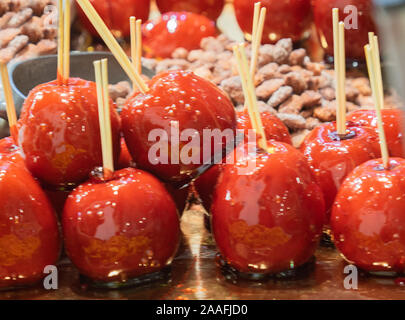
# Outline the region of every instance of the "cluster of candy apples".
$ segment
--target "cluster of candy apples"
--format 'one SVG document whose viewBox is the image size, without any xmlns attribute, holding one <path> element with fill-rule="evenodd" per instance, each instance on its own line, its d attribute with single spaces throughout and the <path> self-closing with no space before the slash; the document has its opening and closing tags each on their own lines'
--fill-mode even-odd
<svg viewBox="0 0 405 320">
<path fill-rule="evenodd" d="M 160 0 L 156 2 L 162 16 L 155 20 L 148 21 L 150 9 L 150 0 L 118 0 L 116 1 L 92 0 L 90 1 L 108 27 L 116 36 L 123 37 L 129 37 L 130 33 L 130 27 L 127 22 L 130 17 L 134 16 L 145 22 L 143 27 L 144 49 L 147 56 L 152 57 L 163 58 L 170 57 L 175 48 L 182 47 L 189 50 L 198 48 L 201 40 L 206 37 L 217 35 L 215 24 L 215 20 L 220 16 L 224 6 L 224 0 L 186 0 Z M 79 17 L 83 26 L 94 36 L 99 37 L 98 33 L 87 18 L 84 12 L 78 7 Z"/>
<path fill-rule="evenodd" d="M 192 128 L 202 136 L 203 129 L 235 131 L 236 119 L 233 104 L 216 86 L 190 72 L 173 71 L 159 74 L 149 82 L 148 93 L 139 93 L 130 98 L 120 117 L 112 101 L 110 110 L 114 161 L 118 170 L 107 176 L 97 169 L 102 163 L 100 132 L 97 104 L 96 83 L 76 78 L 69 78 L 64 85 L 55 81 L 40 85 L 33 89 L 26 100 L 13 137 L 3 139 L 0 143 L 0 205 L 2 209 L 0 229 L 0 287 L 9 287 L 31 283 L 40 279 L 45 265 L 56 264 L 61 246 L 56 215 L 44 191 L 48 192 L 52 198 L 61 193 L 58 198 L 62 224 L 64 244 L 67 254 L 82 274 L 94 280 L 107 282 L 122 281 L 158 271 L 169 265 L 176 252 L 180 240 L 179 212 L 183 211 L 188 193 L 187 184 L 196 176 L 202 165 L 183 162 L 154 163 L 155 158 L 147 156 L 155 141 L 151 141 L 149 135 L 154 129 L 167 130 L 165 141 L 168 147 L 160 149 L 160 157 L 171 156 L 172 150 L 186 143 L 170 135 L 171 123 L 177 123 L 179 131 Z M 222 153 L 226 142 L 211 144 L 212 150 Z M 204 157 L 212 158 L 209 148 Z M 203 152 L 197 156 L 204 164 Z M 203 140 L 197 149 L 203 150 Z"/>
<path fill-rule="evenodd" d="M 314 253 L 323 224 L 330 224 L 336 245 L 347 260 L 368 271 L 391 271 L 400 273 L 405 271 L 405 234 L 403 230 L 405 222 L 402 212 L 405 205 L 404 166 L 405 149 L 402 131 L 405 115 L 402 110 L 384 108 L 382 115 L 389 149 L 392 156 L 389 167 L 385 169 L 382 164 L 375 110 L 362 109 L 349 114 L 346 135 L 337 135 L 336 123 L 328 123 L 315 128 L 307 137 L 299 151 L 290 147 L 288 132 L 283 132 L 277 120 L 263 113 L 263 125 L 267 135 L 272 138 L 267 149 L 251 153 L 247 151 L 233 164 L 223 164 L 215 165 L 195 180 L 194 185 L 206 210 L 210 213 L 213 234 L 222 257 L 230 266 L 243 273 L 252 274 L 272 274 L 299 267 L 308 261 Z M 246 124 L 244 117 L 239 115 L 238 126 L 242 127 Z"/>
<path fill-rule="evenodd" d="M 127 37 L 131 33 L 127 23 L 129 16 L 135 16 L 145 22 L 143 26 L 143 33 L 145 54 L 149 57 L 162 58 L 169 58 L 174 49 L 181 47 L 189 50 L 198 49 L 202 38 L 217 35 L 215 21 L 222 12 L 225 0 L 210 1 L 206 0 L 157 0 L 157 6 L 162 14 L 159 18 L 147 21 L 149 16 L 150 0 L 121 0 L 112 2 L 101 0 L 90 0 L 109 27 L 115 34 Z M 352 30 L 345 40 L 348 48 L 346 55 L 348 59 L 357 60 L 364 60 L 363 47 L 367 42 L 369 31 L 375 32 L 376 28 L 373 17 L 373 8 L 371 0 L 287 0 L 262 0 L 260 4 L 267 9 L 262 42 L 267 43 L 274 43 L 283 38 L 290 38 L 295 42 L 305 39 L 309 35 L 312 23 L 314 20 L 321 45 L 329 56 L 333 56 L 333 39 L 331 9 L 338 8 L 341 14 L 348 22 L 348 27 Z M 252 34 L 253 8 L 256 0 L 235 0 L 234 4 L 236 19 L 243 32 L 248 35 Z M 79 9 L 81 19 L 84 26 L 93 34 L 97 36 L 96 32 L 81 10 Z"/>
</svg>

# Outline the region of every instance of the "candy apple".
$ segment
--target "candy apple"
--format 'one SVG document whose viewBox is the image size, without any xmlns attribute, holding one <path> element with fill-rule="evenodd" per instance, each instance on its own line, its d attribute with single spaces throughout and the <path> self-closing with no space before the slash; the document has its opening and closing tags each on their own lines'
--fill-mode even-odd
<svg viewBox="0 0 405 320">
<path fill-rule="evenodd" d="M 298 41 L 302 39 L 305 34 L 310 28 L 312 20 L 311 7 L 310 0 L 260 0 L 262 7 L 267 7 L 267 13 L 263 31 L 263 37 L 262 41 L 265 43 L 274 43 L 283 38 L 290 38 L 294 41 Z M 255 0 L 234 0 L 235 14 L 240 27 L 246 34 L 251 34 L 252 32 L 254 5 L 257 1 Z"/>
<path fill-rule="evenodd" d="M 150 90 L 144 94 L 138 94 L 128 101 L 121 112 L 122 127 L 127 146 L 134 160 L 139 168 L 150 171 L 163 181 L 188 184 L 197 174 L 199 170 L 215 156 L 222 155 L 227 146 L 234 143 L 236 120 L 234 108 L 228 97 L 212 83 L 189 72 L 176 70 L 162 73 L 154 77 L 149 84 Z M 215 137 L 211 140 L 211 134 Z"/>
<path fill-rule="evenodd" d="M 336 123 L 329 123 L 323 124 L 313 130 L 306 138 L 300 148 L 306 158 L 311 169 L 316 179 L 324 194 L 326 206 L 328 212 L 331 207 L 342 182 L 349 173 L 357 166 L 369 160 L 376 158 L 380 156 L 380 151 L 378 135 L 373 129 L 366 127 L 358 126 L 348 121 L 347 126 L 348 131 L 346 135 L 342 137 L 336 133 Z"/>
<path fill-rule="evenodd" d="M 55 265 L 59 257 L 61 245 L 56 216 L 49 201 L 39 185 L 24 166 L 6 158 L 0 160 L 0 278 L 0 288 L 9 288 L 35 284 L 45 276 L 44 268 L 49 265 Z"/>
<path fill-rule="evenodd" d="M 180 234 L 179 216 L 174 202 L 162 183 L 150 174 L 134 168 L 127 168 L 114 173 L 111 179 L 105 180 L 100 176 L 95 176 L 89 181 L 76 188 L 68 198 L 65 205 L 62 221 L 67 254 L 82 274 L 95 281 L 108 282 L 125 282 L 130 279 L 160 271 L 171 263 L 179 244 Z"/>
<path fill-rule="evenodd" d="M 304 156 L 290 145 L 278 142 L 272 141 L 269 144 L 270 153 L 259 150 L 256 154 L 248 152 L 234 164 L 225 164 L 216 186 L 212 206 L 212 229 L 219 251 L 226 262 L 240 272 L 250 274 L 273 274 L 283 271 L 294 269 L 306 263 L 313 255 L 318 245 L 324 221 L 325 207 L 322 193 L 315 181 Z"/>
<path fill-rule="evenodd" d="M 112 1 L 100 0 L 89 0 L 108 27 L 116 37 L 128 37 L 130 33 L 129 17 L 133 16 L 144 21 L 148 20 L 150 9 L 150 0 L 116 0 Z M 93 35 L 98 37 L 99 35 L 85 15 L 78 4 L 78 14 L 81 22 L 86 29 Z"/>
<path fill-rule="evenodd" d="M 405 217 L 404 213 L 405 203 L 405 160 L 401 158 L 390 158 L 389 167 L 385 169 L 381 159 L 371 160 L 359 166 L 346 178 L 341 187 L 334 203 L 331 218 L 331 226 L 337 248 L 349 262 L 356 265 L 364 270 L 372 272 L 388 272 L 405 273 Z"/>
<path fill-rule="evenodd" d="M 405 158 L 405 141 L 403 131 L 405 124 L 405 114 L 402 110 L 398 109 L 382 109 L 381 111 L 387 143 L 389 150 L 390 155 L 393 157 L 398 157 Z M 375 110 L 361 109 L 354 111 L 348 115 L 348 120 L 360 125 L 375 128 L 376 132 L 378 132 L 377 123 L 377 119 L 376 115 Z"/>
<path fill-rule="evenodd" d="M 220 15 L 223 9 L 226 0 L 157 0 L 156 3 L 161 13 L 172 12 L 181 12 L 185 11 L 200 14 L 206 16 L 212 20 L 216 20 Z"/>
<path fill-rule="evenodd" d="M 60 85 L 55 81 L 37 86 L 29 94 L 24 104 L 18 125 L 18 144 L 30 172 L 44 184 L 54 187 L 64 187 L 74 185 L 85 181 L 93 168 L 101 164 L 102 160 L 96 89 L 95 83 L 77 78 L 70 78 L 67 85 Z M 120 121 L 119 116 L 111 100 L 111 112 L 112 134 L 114 150 L 114 159 L 118 161 L 120 146 Z"/>
<path fill-rule="evenodd" d="M 322 47 L 329 56 L 333 56 L 333 35 L 332 8 L 339 8 L 340 20 L 351 24 L 346 27 L 345 37 L 346 49 L 346 58 L 357 60 L 364 60 L 364 47 L 368 42 L 368 32 L 376 32 L 376 26 L 373 17 L 373 7 L 372 0 L 313 0 L 312 3 L 315 23 Z"/>
<path fill-rule="evenodd" d="M 153 58 L 170 58 L 173 51 L 177 48 L 181 47 L 190 50 L 198 49 L 202 39 L 210 36 L 214 36 L 217 34 L 214 21 L 211 20 L 204 16 L 189 12 L 169 12 L 164 14 L 156 20 L 152 20 L 145 23 L 142 28 L 143 38 L 143 44 L 146 57 Z"/>
</svg>

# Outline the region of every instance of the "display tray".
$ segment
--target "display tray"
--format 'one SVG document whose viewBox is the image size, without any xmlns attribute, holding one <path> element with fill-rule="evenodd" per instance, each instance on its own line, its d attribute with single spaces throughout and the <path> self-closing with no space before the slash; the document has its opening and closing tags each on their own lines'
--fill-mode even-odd
<svg viewBox="0 0 405 320">
<path fill-rule="evenodd" d="M 358 290 L 348 290 L 344 288 L 344 279 L 347 275 L 342 272 L 346 264 L 336 249 L 321 247 L 317 250 L 314 263 L 306 266 L 301 275 L 288 279 L 275 279 L 259 282 L 244 280 L 236 280 L 225 276 L 215 262 L 217 251 L 211 235 L 204 227 L 204 212 L 195 208 L 185 212 L 182 218 L 183 241 L 177 256 L 173 262 L 169 280 L 161 280 L 145 285 L 118 290 L 92 289 L 81 282 L 78 272 L 66 258 L 58 265 L 59 275 L 59 290 L 46 290 L 41 286 L 24 289 L 0 292 L 0 299 L 43 299 L 47 300 L 64 299 L 187 299 L 258 299 L 308 299 L 312 300 L 337 299 L 405 299 L 405 278 L 391 278 L 359 275 Z"/>
</svg>

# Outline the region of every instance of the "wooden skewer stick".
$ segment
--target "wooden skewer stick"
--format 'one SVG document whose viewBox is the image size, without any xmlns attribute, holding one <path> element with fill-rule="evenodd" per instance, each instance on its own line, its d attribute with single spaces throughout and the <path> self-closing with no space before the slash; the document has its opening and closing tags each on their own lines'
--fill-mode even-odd
<svg viewBox="0 0 405 320">
<path fill-rule="evenodd" d="M 371 38 L 370 46 L 372 50 L 373 56 L 373 60 L 375 65 L 376 71 L 376 78 L 378 89 L 380 93 L 381 104 L 381 108 L 384 109 L 384 90 L 382 77 L 381 64 L 381 60 L 378 41 L 378 37 L 374 35 Z"/>
<path fill-rule="evenodd" d="M 252 51 L 250 68 L 252 70 L 254 66 L 253 67 L 254 61 L 253 57 L 255 54 L 255 47 L 257 32 L 257 27 L 258 29 L 260 10 L 261 6 L 261 2 L 256 2 L 254 5 L 254 11 L 252 28 L 251 41 L 251 47 Z"/>
<path fill-rule="evenodd" d="M 94 63 L 97 92 L 98 107 L 101 143 L 103 160 L 104 176 L 107 179 L 114 170 L 111 131 L 110 108 L 108 92 L 108 84 L 107 63 L 107 59 L 103 59 L 102 61 L 95 61 Z"/>
<path fill-rule="evenodd" d="M 104 103 L 103 104 L 104 109 L 105 129 L 106 134 L 108 163 L 107 168 L 112 171 L 114 170 L 113 155 L 112 135 L 111 128 L 111 116 L 109 90 L 108 86 L 109 82 L 108 77 L 108 59 L 101 59 L 102 74 Z"/>
<path fill-rule="evenodd" d="M 250 64 L 250 73 L 252 77 L 253 81 L 255 81 L 255 76 L 257 68 L 259 52 L 262 38 L 263 34 L 263 30 L 266 16 L 266 13 L 267 9 L 263 7 L 260 11 L 260 14 L 258 23 L 256 27 L 256 32 L 253 37 L 252 46 L 252 52 Z"/>
<path fill-rule="evenodd" d="M 245 97 L 245 102 L 248 107 L 248 111 L 251 123 L 253 128 L 260 136 L 259 145 L 262 149 L 267 150 L 267 141 L 257 104 L 257 100 L 254 89 L 254 85 L 251 77 L 249 71 L 248 63 L 244 49 L 244 45 L 239 45 L 234 47 L 234 52 L 237 62 L 238 70 L 240 74 L 243 89 Z"/>
<path fill-rule="evenodd" d="M 346 134 L 346 89 L 345 81 L 346 79 L 346 66 L 345 59 L 346 61 L 345 50 L 345 27 L 344 22 L 339 22 L 339 57 L 340 61 L 339 66 L 340 94 L 339 113 L 340 119 L 339 121 L 341 134 Z"/>
<path fill-rule="evenodd" d="M 257 128 L 256 116 L 255 116 L 254 112 L 251 107 L 251 104 L 249 99 L 249 95 L 245 81 L 246 76 L 248 76 L 244 73 L 244 69 L 242 66 L 242 62 L 239 49 L 239 45 L 234 45 L 233 50 L 236 61 L 238 72 L 241 80 L 245 101 L 245 109 L 247 109 L 252 126 L 253 129 L 257 132 L 256 128 Z"/>
<path fill-rule="evenodd" d="M 64 25 L 63 32 L 64 33 L 63 40 L 63 78 L 64 84 L 67 84 L 70 74 L 70 29 L 71 11 L 70 2 L 69 0 L 65 0 L 64 2 L 63 21 Z"/>
<path fill-rule="evenodd" d="M 344 50 L 345 52 L 344 41 L 344 24 L 339 22 L 339 11 L 336 7 L 332 10 L 333 24 L 334 54 L 334 61 L 335 75 L 336 89 L 337 111 L 337 115 L 336 119 L 337 125 L 337 131 L 339 135 L 346 135 L 346 125 L 345 121 L 346 111 L 345 81 L 345 57 Z"/>
<path fill-rule="evenodd" d="M 130 20 L 130 32 L 131 52 L 131 56 L 132 64 L 135 70 L 140 74 L 142 74 L 142 36 L 141 29 L 142 21 L 143 20 L 139 19 L 137 21 L 135 17 L 131 17 Z M 137 86 L 134 82 L 133 87 Z"/>
<path fill-rule="evenodd" d="M 385 169 L 389 169 L 389 155 L 384 128 L 381 111 L 382 109 L 381 96 L 381 92 L 378 87 L 378 73 L 376 69 L 376 64 L 374 58 L 375 53 L 372 49 L 370 45 L 365 45 L 365 52 L 367 64 L 370 80 L 372 90 L 372 94 L 375 105 L 375 107 L 377 118 L 378 129 L 380 141 L 380 145 L 383 163 Z"/>
<path fill-rule="evenodd" d="M 136 22 L 136 44 L 137 54 L 136 67 L 139 74 L 142 74 L 142 29 L 141 31 L 142 24 L 142 20 L 140 19 L 139 18 Z"/>
<path fill-rule="evenodd" d="M 63 56 L 64 52 L 64 19 L 63 0 L 58 0 L 58 46 L 57 67 L 57 75 L 58 83 L 59 85 L 63 83 L 63 78 L 64 70 L 63 72 L 64 62 Z"/>
<path fill-rule="evenodd" d="M 7 65 L 3 63 L 0 63 L 0 70 L 4 93 L 6 105 L 6 110 L 10 129 L 12 130 L 14 129 L 17 122 L 17 116 L 11 88 L 10 84 L 8 71 L 7 69 Z"/>
<path fill-rule="evenodd" d="M 136 36 L 137 38 L 136 29 L 136 18 L 133 16 L 131 16 L 130 19 L 130 40 L 131 54 L 131 58 L 132 64 L 134 69 L 137 70 L 137 45 Z M 133 88 L 135 88 L 136 84 L 137 83 L 133 83 Z"/>
<path fill-rule="evenodd" d="M 245 108 L 247 109 L 252 126 L 252 127 L 257 133 L 257 128 L 258 126 L 255 113 L 254 112 L 250 99 L 250 93 L 248 92 L 248 88 L 245 81 L 246 78 L 249 77 L 249 74 L 245 74 L 245 70 L 242 66 L 242 59 L 239 48 L 240 45 L 237 45 L 233 47 L 234 54 L 236 59 L 237 66 L 241 81 L 242 85 L 242 87 L 245 99 Z"/>
<path fill-rule="evenodd" d="M 133 68 L 130 60 L 116 40 L 110 31 L 94 8 L 88 0 L 77 0 L 77 2 L 80 6 L 84 12 L 107 46 L 111 51 L 123 69 L 128 75 L 132 82 L 137 84 L 137 86 L 142 93 L 146 93 L 149 89 L 148 87 L 137 71 Z"/>
<path fill-rule="evenodd" d="M 257 30 L 258 23 L 259 19 L 259 15 L 261 6 L 261 2 L 256 2 L 254 5 L 254 11 L 252 28 L 251 41 L 252 45 L 253 44 L 255 40 L 254 36 L 255 37 Z"/>
</svg>

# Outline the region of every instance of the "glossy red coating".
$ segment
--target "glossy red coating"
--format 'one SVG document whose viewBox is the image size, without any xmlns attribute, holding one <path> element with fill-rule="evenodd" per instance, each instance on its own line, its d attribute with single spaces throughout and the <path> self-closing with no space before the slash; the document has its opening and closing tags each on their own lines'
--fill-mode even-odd
<svg viewBox="0 0 405 320">
<path fill-rule="evenodd" d="M 357 17 L 357 26 L 353 25 L 350 29 L 346 29 L 345 36 L 346 58 L 357 60 L 365 60 L 364 47 L 368 42 L 368 32 L 376 32 L 376 26 L 373 17 L 373 6 L 371 0 L 312 0 L 312 3 L 315 23 L 321 44 L 327 54 L 331 56 L 334 56 L 333 41 L 333 34 L 332 11 L 333 8 L 339 8 L 339 13 L 340 21 L 348 20 L 348 23 L 353 23 L 353 19 L 350 17 Z M 354 7 L 357 11 L 357 16 L 352 9 Z M 345 7 L 347 7 L 347 13 L 344 12 Z"/>
<path fill-rule="evenodd" d="M 12 153 L 18 150 L 18 146 L 15 143 L 14 139 L 10 136 L 0 139 L 0 153 L 2 154 L 6 153 L 7 154 Z"/>
<path fill-rule="evenodd" d="M 15 287 L 34 284 L 44 277 L 44 268 L 48 265 L 55 265 L 59 256 L 61 246 L 56 216 L 46 196 L 28 170 L 22 166 L 6 159 L 1 159 L 0 164 L 0 279 L 0 288 L 8 287 Z"/>
<path fill-rule="evenodd" d="M 302 39 L 306 31 L 309 30 L 312 20 L 311 7 L 310 0 L 260 0 L 262 6 L 267 8 L 266 20 L 265 21 L 263 33 L 263 43 L 274 43 L 283 38 L 290 38 L 294 41 L 298 41 Z M 252 33 L 253 18 L 254 10 L 254 4 L 258 1 L 254 0 L 234 0 L 235 13 L 239 25 L 243 31 L 248 34 Z"/>
<path fill-rule="evenodd" d="M 267 140 L 273 140 L 286 143 L 288 144 L 292 144 L 291 137 L 289 133 L 288 129 L 282 121 L 277 117 L 267 112 L 260 113 L 263 126 Z M 245 135 L 247 138 L 248 130 L 252 129 L 250 118 L 247 110 L 237 113 L 237 130 L 243 130 L 246 132 Z M 259 138 L 259 136 L 256 137 Z"/>
<path fill-rule="evenodd" d="M 27 166 L 31 173 L 45 184 L 53 186 L 63 186 L 80 183 L 86 180 L 92 169 L 102 164 L 102 159 L 98 112 L 96 87 L 95 83 L 77 78 L 70 78 L 68 85 L 59 86 L 56 81 L 37 86 L 29 94 L 24 104 L 18 126 L 18 143 L 21 149 Z M 111 117 L 114 152 L 114 160 L 118 160 L 120 145 L 120 121 L 119 116 L 111 100 Z"/>
<path fill-rule="evenodd" d="M 180 47 L 191 50 L 200 48 L 200 43 L 203 38 L 216 35 L 217 33 L 214 21 L 211 20 L 204 16 L 189 12 L 170 12 L 164 14 L 156 20 L 151 20 L 145 23 L 142 28 L 143 40 L 143 45 L 145 52 L 145 56 L 151 58 L 170 58 L 172 53 L 175 49 Z"/>
<path fill-rule="evenodd" d="M 204 139 L 204 129 L 209 130 L 219 129 L 223 133 L 233 137 L 235 133 L 236 119 L 234 107 L 228 97 L 212 83 L 189 72 L 176 70 L 162 73 L 152 79 L 149 86 L 150 90 L 145 94 L 139 94 L 129 100 L 122 110 L 121 115 L 123 132 L 129 150 L 135 161 L 140 168 L 151 172 L 165 182 L 190 182 L 205 161 L 210 161 L 213 155 L 221 154 L 227 144 L 223 138 L 221 142 L 214 143 L 213 139 Z M 195 148 L 189 152 L 189 133 L 193 133 L 196 137 L 193 141 Z M 204 156 L 204 140 L 207 140 L 206 151 Z M 184 136 L 180 142 L 179 134 Z M 175 132 L 178 124 L 179 133 Z M 177 149 L 179 157 L 175 156 Z M 177 137 L 178 141 L 172 137 Z"/>
<path fill-rule="evenodd" d="M 336 123 L 329 123 L 323 124 L 311 131 L 302 144 L 300 149 L 306 158 L 315 177 L 324 194 L 326 206 L 328 212 L 331 207 L 342 182 L 349 173 L 357 166 L 369 160 L 379 157 L 380 153 L 379 141 L 378 136 L 374 130 L 370 128 L 358 126 L 350 122 L 347 123 L 347 130 L 354 135 L 348 135 L 346 139 L 339 139 L 336 133 Z"/>
<path fill-rule="evenodd" d="M 112 1 L 100 0 L 90 0 L 90 2 L 94 7 L 103 20 L 116 37 L 128 37 L 130 34 L 130 29 L 129 18 L 133 16 L 144 21 L 148 20 L 150 9 L 150 0 L 116 0 Z M 83 26 L 94 36 L 99 37 L 98 33 L 94 28 L 81 9 L 79 5 L 77 5 L 79 18 Z"/>
<path fill-rule="evenodd" d="M 122 169 L 130 167 L 136 167 L 136 165 L 132 157 L 129 152 L 128 148 L 125 142 L 125 139 L 122 137 L 120 141 L 121 146 L 120 155 L 118 163 L 118 168 L 116 169 Z"/>
<path fill-rule="evenodd" d="M 287 144 L 271 141 L 268 146 L 274 150 L 272 154 L 261 151 L 256 154 L 248 154 L 242 158 L 235 164 L 225 165 L 216 186 L 212 208 L 212 224 L 214 237 L 221 254 L 226 261 L 240 272 L 249 273 L 263 273 L 268 274 L 293 269 L 307 262 L 313 255 L 317 247 L 325 217 L 325 207 L 322 193 L 315 181 L 303 155 L 293 147 Z M 246 163 L 251 166 L 244 174 L 240 174 L 239 168 L 246 169 Z"/>
<path fill-rule="evenodd" d="M 390 156 L 394 157 L 398 157 L 405 158 L 405 141 L 404 137 L 405 121 L 405 114 L 402 110 L 398 109 L 384 109 L 381 110 L 387 144 L 389 149 Z M 375 110 L 360 109 L 355 111 L 354 111 L 347 116 L 348 120 L 360 125 L 374 128 L 378 134 L 378 128 L 377 119 L 376 115 Z"/>
<path fill-rule="evenodd" d="M 181 12 L 185 11 L 200 14 L 206 16 L 212 20 L 216 20 L 220 15 L 223 9 L 226 0 L 157 0 L 156 3 L 161 13 L 172 12 Z"/>
<path fill-rule="evenodd" d="M 158 271 L 170 264 L 179 244 L 180 234 L 179 216 L 174 202 L 162 183 L 148 173 L 134 168 L 127 168 L 114 173 L 113 179 L 108 181 L 91 180 L 77 187 L 68 198 L 65 206 L 62 220 L 67 254 L 82 274 L 92 279 L 106 282 L 115 281 L 122 281 L 142 275 Z"/>
<path fill-rule="evenodd" d="M 390 158 L 390 166 L 388 170 L 384 169 L 381 159 L 371 160 L 357 167 L 346 179 L 340 189 L 333 207 L 331 218 L 331 224 L 336 246 L 348 261 L 367 271 L 391 271 L 401 273 L 405 272 L 405 216 L 404 212 L 405 204 L 405 160 L 400 158 Z"/>
<path fill-rule="evenodd" d="M 21 156 L 20 150 L 11 136 L 0 139 L 0 160 L 4 159 L 18 163 L 25 167 L 24 161 L 22 157 Z"/>
<path fill-rule="evenodd" d="M 203 206 L 208 213 L 209 213 L 212 201 L 213 191 L 221 171 L 222 164 L 216 164 L 199 176 L 193 183 Z M 262 112 L 261 117 L 267 140 L 273 140 L 290 144 L 292 144 L 291 138 L 288 129 L 280 119 L 273 115 L 267 112 Z M 237 130 L 244 130 L 246 139 L 245 140 L 247 143 L 248 135 L 248 130 L 252 129 L 250 120 L 247 110 L 243 111 L 237 112 Z"/>
<path fill-rule="evenodd" d="M 185 208 L 189 193 L 189 187 L 187 186 L 179 188 L 173 186 L 169 183 L 165 183 L 165 187 L 172 197 L 176 204 L 178 210 L 181 215 Z M 135 168 L 136 164 L 133 160 L 126 145 L 124 138 L 121 138 L 121 150 L 119 162 L 119 169 L 123 169 L 131 167 Z"/>
</svg>

